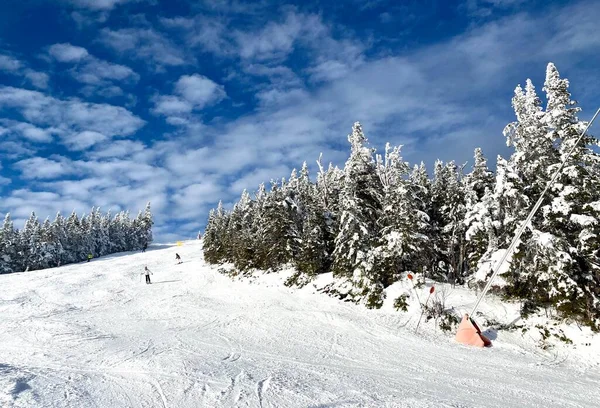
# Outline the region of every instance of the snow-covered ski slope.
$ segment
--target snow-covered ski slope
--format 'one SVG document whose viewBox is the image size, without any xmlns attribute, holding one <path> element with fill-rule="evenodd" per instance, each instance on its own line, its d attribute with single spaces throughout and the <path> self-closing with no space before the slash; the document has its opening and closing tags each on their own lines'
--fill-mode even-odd
<svg viewBox="0 0 600 408">
<path fill-rule="evenodd" d="M 598 366 L 574 359 L 558 362 L 511 344 L 489 349 L 474 349 L 455 344 L 447 337 L 433 331 L 429 322 L 417 336 L 403 314 L 386 310 L 373 311 L 310 291 L 285 288 L 274 275 L 267 275 L 262 282 L 232 281 L 204 263 L 199 241 L 190 241 L 181 246 L 156 245 L 144 253 L 121 254 L 56 269 L 0 276 L 0 407 L 13 407 L 413 407 L 600 407 L 600 371 Z M 153 273 L 153 285 L 146 285 L 141 274 L 146 264 Z M 175 251 L 183 257 L 183 264 L 175 265 Z"/>
</svg>

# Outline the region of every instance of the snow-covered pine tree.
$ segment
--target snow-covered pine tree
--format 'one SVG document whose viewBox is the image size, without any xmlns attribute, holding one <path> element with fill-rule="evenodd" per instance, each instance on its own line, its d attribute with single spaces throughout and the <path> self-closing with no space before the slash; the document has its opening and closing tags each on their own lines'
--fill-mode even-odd
<svg viewBox="0 0 600 408">
<path fill-rule="evenodd" d="M 32 270 L 39 269 L 41 264 L 42 256 L 41 226 L 34 211 L 32 212 L 29 219 L 25 223 L 23 230 L 20 233 L 21 248 L 22 252 L 21 255 L 22 257 L 24 270 Z"/>
<path fill-rule="evenodd" d="M 68 263 L 68 257 L 66 251 L 66 246 L 68 245 L 67 228 L 67 222 L 60 212 L 57 212 L 55 219 L 52 224 L 53 233 L 56 238 L 57 246 L 57 257 L 56 261 L 59 266 Z"/>
<path fill-rule="evenodd" d="M 439 160 L 435 162 L 434 173 L 434 179 L 431 186 L 432 200 L 432 207 L 431 211 L 432 227 L 433 253 L 431 269 L 433 278 L 445 281 L 455 282 L 461 280 L 464 263 L 464 237 L 465 229 L 464 222 L 465 208 L 463 187 L 461 181 L 461 174 L 457 165 L 452 161 L 444 164 Z"/>
<path fill-rule="evenodd" d="M 262 235 L 262 245 L 261 256 L 258 264 L 265 269 L 274 270 L 294 260 L 299 248 L 299 226 L 300 222 L 296 200 L 297 190 L 297 178 L 294 170 L 288 183 L 280 186 L 275 181 L 271 181 L 271 188 L 264 201 L 261 210 L 260 234 Z"/>
<path fill-rule="evenodd" d="M 316 186 L 310 182 L 309 170 L 306 162 L 304 162 L 301 171 L 298 183 L 298 191 L 302 221 L 299 251 L 295 259 L 295 263 L 298 271 L 306 275 L 309 280 L 317 274 L 327 272 L 331 264 L 331 252 L 333 250 L 327 241 L 328 229 L 325 216 L 325 210 L 321 203 L 318 199 Z M 303 284 L 305 280 L 299 280 L 297 276 L 296 283 Z M 331 238 L 329 243 L 334 243 Z"/>
<path fill-rule="evenodd" d="M 119 252 L 128 250 L 127 235 L 127 229 L 129 228 L 128 221 L 126 218 L 126 213 L 123 211 L 118 212 L 110 224 L 109 231 L 109 235 L 113 244 L 113 252 Z"/>
<path fill-rule="evenodd" d="M 431 181 L 428 176 L 425 164 L 421 161 L 420 165 L 415 165 L 408 179 L 410 183 L 410 188 L 413 190 L 412 195 L 415 197 L 417 208 L 429 216 L 431 212 Z"/>
<path fill-rule="evenodd" d="M 151 244 L 153 240 L 152 227 L 154 225 L 152 212 L 151 211 L 151 204 L 152 203 L 148 202 L 143 212 L 142 216 L 140 220 L 141 230 L 141 243 L 142 247 L 146 246 Z"/>
<path fill-rule="evenodd" d="M 220 260 L 218 256 L 218 251 L 219 241 L 221 237 L 218 234 L 216 226 L 216 217 L 215 210 L 212 208 L 209 212 L 207 223 L 203 234 L 204 238 L 203 243 L 203 250 L 204 258 L 208 263 L 213 264 L 217 264 Z M 221 202 L 218 203 L 221 205 Z"/>
<path fill-rule="evenodd" d="M 105 254 L 111 254 L 115 252 L 115 245 L 113 241 L 115 239 L 111 235 L 111 221 L 112 223 L 111 211 L 109 210 L 106 214 L 101 217 L 101 226 L 102 236 L 105 237 L 106 243 L 105 241 L 104 247 L 106 251 Z"/>
<path fill-rule="evenodd" d="M 226 232 L 228 214 L 225 213 L 221 200 L 219 202 L 216 211 L 214 209 L 210 211 L 207 225 L 203 234 L 203 247 L 204 257 L 207 262 L 214 264 L 225 262 L 227 259 L 227 250 L 224 245 L 223 242 Z"/>
<path fill-rule="evenodd" d="M 496 231 L 498 220 L 494 218 L 498 214 L 494 210 L 495 205 L 492 198 L 494 178 L 493 173 L 489 169 L 481 148 L 476 148 L 474 154 L 474 163 L 471 172 L 464 178 L 465 200 L 465 232 L 467 264 L 469 274 L 478 268 L 480 261 L 484 261 L 491 252 L 497 249 Z"/>
<path fill-rule="evenodd" d="M 230 257 L 234 265 L 239 270 L 246 270 L 252 267 L 255 257 L 251 239 L 252 217 L 253 203 L 248 192 L 244 190 L 239 201 L 235 204 L 231 213 L 226 233 L 224 239 L 224 245 L 232 252 Z"/>
<path fill-rule="evenodd" d="M 83 260 L 87 259 L 90 254 L 94 257 L 98 255 L 95 252 L 95 241 L 93 235 L 89 233 L 92 231 L 90 214 L 83 214 L 80 220 L 79 231 L 78 235 L 79 237 L 80 247 L 79 245 L 80 252 L 78 256 L 79 259 Z"/>
<path fill-rule="evenodd" d="M 323 238 L 327 249 L 328 258 L 327 261 L 330 269 L 333 262 L 333 252 L 335 249 L 335 238 L 339 230 L 340 202 L 341 193 L 343 186 L 344 172 L 330 163 L 326 172 L 321 164 L 321 155 L 317 161 L 319 169 L 315 186 L 315 190 L 317 205 L 322 208 L 325 227 Z"/>
<path fill-rule="evenodd" d="M 561 78 L 554 64 L 548 63 L 544 88 L 546 92 L 547 106 L 542 121 L 547 127 L 548 136 L 557 147 L 561 162 L 566 160 L 566 164 L 557 182 L 551 190 L 552 202 L 542 207 L 543 221 L 543 228 L 564 240 L 566 254 L 561 257 L 571 264 L 551 278 L 550 288 L 552 301 L 563 315 L 573 317 L 600 329 L 600 257 L 598 251 L 600 239 L 598 223 L 600 219 L 600 174 L 594 171 L 600 161 L 600 155 L 591 147 L 599 145 L 599 140 L 592 135 L 586 134 L 576 146 L 576 142 L 587 123 L 579 121 L 577 114 L 580 110 L 568 91 L 570 81 Z M 572 150 L 571 156 L 567 159 L 567 155 Z"/>
<path fill-rule="evenodd" d="M 374 275 L 382 288 L 389 286 L 400 278 L 402 273 L 417 270 L 422 271 L 430 239 L 426 236 L 429 218 L 419 207 L 420 203 L 416 195 L 417 191 L 407 178 L 410 168 L 408 164 L 401 159 L 401 147 L 391 148 L 388 142 L 385 151 L 385 156 L 377 155 L 377 173 L 383 187 L 382 214 L 378 221 L 379 233 L 377 244 L 372 253 L 375 269 Z M 379 307 L 382 303 L 383 299 L 372 296 L 373 306 Z"/>
<path fill-rule="evenodd" d="M 14 228 L 14 226 L 9 213 L 7 213 L 4 220 L 2 228 L 0 231 L 0 273 L 8 273 L 18 271 L 18 265 L 17 261 L 19 257 L 18 252 L 18 235 Z"/>
<path fill-rule="evenodd" d="M 333 253 L 333 270 L 334 276 L 350 280 L 355 288 L 353 297 L 368 297 L 372 295 L 376 297 L 381 293 L 382 288 L 377 275 L 373 268 L 373 260 L 370 255 L 378 234 L 377 221 L 381 212 L 382 188 L 376 169 L 373 157 L 373 149 L 369 148 L 360 123 L 356 122 L 353 126 L 352 132 L 348 137 L 351 147 L 351 154 L 345 165 L 344 172 L 344 181 L 340 199 L 340 208 L 339 231 L 335 239 L 335 249 Z"/>
<path fill-rule="evenodd" d="M 565 229 L 555 223 L 571 211 L 560 196 L 564 188 L 568 191 L 570 187 L 565 185 L 565 179 L 559 179 L 555 187 L 549 190 L 540 209 L 521 238 L 521 242 L 511 260 L 509 272 L 503 275 L 508 284 L 505 288 L 506 293 L 524 300 L 524 314 L 533 311 L 540 307 L 549 308 L 560 307 L 565 298 L 575 298 L 581 296 L 581 291 L 572 276 L 577 267 Z M 518 86 L 512 103 L 518 121 L 508 125 L 505 131 L 508 141 L 516 148 L 506 167 L 513 170 L 520 194 L 514 194 L 511 201 L 499 201 L 504 207 L 503 211 L 513 216 L 514 224 L 504 223 L 510 240 L 516 229 L 525 219 L 530 207 L 538 198 L 560 162 L 560 154 L 556 147 L 558 142 L 552 139 L 547 117 L 548 112 L 544 113 L 532 83 L 528 79 L 525 93 Z M 525 207 L 516 200 L 520 195 L 525 197 L 521 201 L 530 204 Z M 552 216 L 561 213 L 557 218 Z"/>
<path fill-rule="evenodd" d="M 67 239 L 65 247 L 64 245 L 65 253 L 66 263 L 70 263 L 77 262 L 84 260 L 81 256 L 82 253 L 80 237 L 80 221 L 75 211 L 73 211 L 67 219 L 66 224 L 66 235 Z"/>
</svg>

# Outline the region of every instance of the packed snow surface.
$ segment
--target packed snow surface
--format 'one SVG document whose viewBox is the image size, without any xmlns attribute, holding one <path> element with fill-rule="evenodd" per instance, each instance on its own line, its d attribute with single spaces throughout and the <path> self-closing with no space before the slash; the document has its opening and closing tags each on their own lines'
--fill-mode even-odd
<svg viewBox="0 0 600 408">
<path fill-rule="evenodd" d="M 413 407 L 600 407 L 600 367 L 578 354 L 558 356 L 529 349 L 499 334 L 492 349 L 476 349 L 456 344 L 451 337 L 434 330 L 433 322 L 422 323 L 417 334 L 413 333 L 419 313 L 398 313 L 389 307 L 376 311 L 316 293 L 312 284 L 300 290 L 283 286 L 278 275 L 265 275 L 255 280 L 231 280 L 203 262 L 199 240 L 181 246 L 155 245 L 145 253 L 127 253 L 48 270 L 0 276 L 0 407 Z M 146 264 L 153 273 L 151 286 L 144 283 L 142 274 Z M 182 256 L 184 263 L 175 265 L 175 251 Z"/>
</svg>

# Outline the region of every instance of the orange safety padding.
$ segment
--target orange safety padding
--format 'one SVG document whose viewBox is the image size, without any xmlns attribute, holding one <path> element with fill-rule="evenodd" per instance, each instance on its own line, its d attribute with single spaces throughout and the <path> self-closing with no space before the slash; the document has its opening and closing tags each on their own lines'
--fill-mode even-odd
<svg viewBox="0 0 600 408">
<path fill-rule="evenodd" d="M 490 340 L 485 336 L 481 332 L 479 328 L 476 323 L 471 320 L 467 314 L 465 314 L 458 328 L 456 336 L 456 341 L 463 344 L 475 346 L 480 347 L 488 347 L 492 344 Z"/>
</svg>

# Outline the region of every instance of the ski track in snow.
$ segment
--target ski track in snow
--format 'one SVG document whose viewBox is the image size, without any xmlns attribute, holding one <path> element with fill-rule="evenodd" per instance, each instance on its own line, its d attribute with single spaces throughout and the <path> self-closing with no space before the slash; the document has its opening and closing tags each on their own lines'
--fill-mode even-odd
<svg viewBox="0 0 600 408">
<path fill-rule="evenodd" d="M 311 292 L 310 288 L 292 289 L 282 286 L 275 274 L 258 284 L 250 280 L 232 281 L 203 262 L 200 241 L 186 241 L 184 245 L 109 256 L 49 270 L 0 275 L 0 407 L 257 407 L 261 408 L 288 407 L 596 407 L 600 406 L 600 367 L 567 355 L 538 352 L 498 338 L 491 349 L 475 349 L 458 345 L 447 336 L 434 331 L 432 322 L 422 322 L 419 334 L 414 334 L 415 316 L 384 310 L 374 311 Z M 145 264 L 153 271 L 151 286 L 139 278 Z M 186 262 L 172 264 L 176 251 Z M 508 318 L 511 311 L 501 308 L 499 314 Z"/>
</svg>

